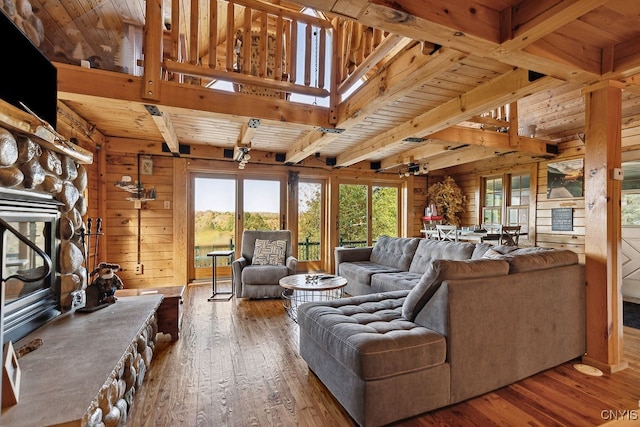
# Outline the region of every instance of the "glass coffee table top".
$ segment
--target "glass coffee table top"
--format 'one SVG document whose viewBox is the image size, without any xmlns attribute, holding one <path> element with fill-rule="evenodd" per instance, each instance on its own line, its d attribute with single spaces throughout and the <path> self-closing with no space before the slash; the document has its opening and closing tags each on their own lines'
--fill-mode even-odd
<svg viewBox="0 0 640 427">
<path fill-rule="evenodd" d="M 332 300 L 343 296 L 343 288 L 347 285 L 347 281 L 344 277 L 321 273 L 319 274 L 300 274 L 288 276 L 280 279 L 279 283 L 282 288 L 283 305 L 288 314 L 293 320 L 297 322 L 297 312 L 299 305 L 307 302 L 324 301 Z"/>
</svg>

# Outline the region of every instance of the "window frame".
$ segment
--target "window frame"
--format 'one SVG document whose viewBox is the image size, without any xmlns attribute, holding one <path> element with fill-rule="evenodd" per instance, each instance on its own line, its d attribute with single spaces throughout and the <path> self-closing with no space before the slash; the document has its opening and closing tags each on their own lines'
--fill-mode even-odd
<svg viewBox="0 0 640 427">
<path fill-rule="evenodd" d="M 500 209 L 500 220 L 499 224 L 506 225 L 522 225 L 522 234 L 526 234 L 521 239 L 526 239 L 531 240 L 535 238 L 535 219 L 537 190 L 537 169 L 533 166 L 529 169 L 524 169 L 491 174 L 480 176 L 479 181 L 479 200 L 477 216 L 478 224 L 482 224 L 485 217 L 485 213 L 487 209 Z M 529 176 L 529 200 L 527 204 L 515 205 L 511 204 L 513 195 L 512 188 L 512 179 L 515 177 L 524 177 Z M 487 190 L 487 182 L 498 178 L 502 183 L 502 202 L 500 206 L 485 206 Z M 510 214 L 515 210 L 519 211 L 516 216 L 517 222 L 511 221 Z M 526 210 L 526 220 L 520 220 L 520 214 Z"/>
</svg>

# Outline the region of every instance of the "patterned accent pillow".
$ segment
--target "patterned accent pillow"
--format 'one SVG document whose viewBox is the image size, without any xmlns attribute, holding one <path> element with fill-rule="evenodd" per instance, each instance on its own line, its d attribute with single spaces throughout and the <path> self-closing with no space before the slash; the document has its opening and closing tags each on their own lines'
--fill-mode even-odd
<svg viewBox="0 0 640 427">
<path fill-rule="evenodd" d="M 284 265 L 287 241 L 283 240 L 270 240 L 256 239 L 255 244 L 252 262 L 253 265 Z"/>
</svg>

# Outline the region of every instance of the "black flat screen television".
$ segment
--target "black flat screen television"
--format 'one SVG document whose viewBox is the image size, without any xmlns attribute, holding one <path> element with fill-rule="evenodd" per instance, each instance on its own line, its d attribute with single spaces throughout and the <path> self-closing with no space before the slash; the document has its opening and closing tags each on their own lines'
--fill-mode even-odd
<svg viewBox="0 0 640 427">
<path fill-rule="evenodd" d="M 57 69 L 48 59 L 14 23 L 0 8 L 0 55 L 3 59 L 0 65 L 0 99 L 23 110 L 22 102 L 39 117 L 56 129 L 57 97 Z"/>
</svg>

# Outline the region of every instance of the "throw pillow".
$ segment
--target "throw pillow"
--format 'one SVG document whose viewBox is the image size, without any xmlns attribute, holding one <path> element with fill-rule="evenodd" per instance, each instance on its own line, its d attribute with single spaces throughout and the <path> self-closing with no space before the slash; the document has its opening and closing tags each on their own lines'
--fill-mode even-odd
<svg viewBox="0 0 640 427">
<path fill-rule="evenodd" d="M 287 241 L 283 240 L 270 240 L 256 239 L 252 261 L 252 265 L 284 265 Z"/>
<path fill-rule="evenodd" d="M 509 272 L 509 264 L 503 260 L 488 259 L 470 260 L 447 260 L 440 259 L 432 261 L 416 286 L 408 294 L 402 307 L 402 314 L 404 318 L 410 321 L 414 321 L 417 315 L 423 308 L 439 288 L 442 282 L 446 280 L 465 279 L 469 279 L 507 275 Z"/>
<path fill-rule="evenodd" d="M 492 249 L 488 249 L 483 255 L 481 258 L 484 259 L 504 259 L 509 255 L 506 255 Z"/>
</svg>

